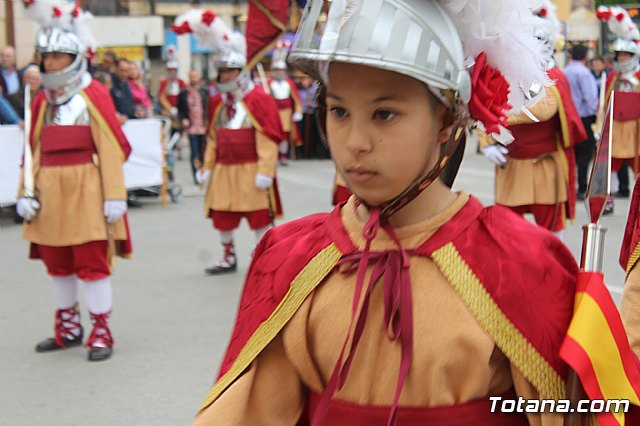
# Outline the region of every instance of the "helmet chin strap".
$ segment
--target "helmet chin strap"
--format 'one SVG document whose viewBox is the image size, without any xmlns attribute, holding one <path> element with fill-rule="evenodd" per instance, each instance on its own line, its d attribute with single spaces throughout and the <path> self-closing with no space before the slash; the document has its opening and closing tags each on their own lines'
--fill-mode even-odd
<svg viewBox="0 0 640 426">
<path fill-rule="evenodd" d="M 376 208 L 380 210 L 380 221 L 385 222 L 394 214 L 398 212 L 413 200 L 436 180 L 446 168 L 464 137 L 465 138 L 468 116 L 459 116 L 456 120 L 452 134 L 447 142 L 441 150 L 437 163 L 429 172 L 413 181 L 405 190 L 391 200 L 374 206 L 369 204 L 363 200 L 354 192 L 359 201 L 363 204 L 370 210 Z M 459 163 L 454 166 L 457 169 Z"/>
</svg>

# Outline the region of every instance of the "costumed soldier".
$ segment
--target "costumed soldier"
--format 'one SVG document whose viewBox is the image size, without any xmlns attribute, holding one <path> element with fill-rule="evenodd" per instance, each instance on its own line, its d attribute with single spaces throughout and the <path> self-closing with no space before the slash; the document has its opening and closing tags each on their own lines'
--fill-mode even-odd
<svg viewBox="0 0 640 426">
<path fill-rule="evenodd" d="M 638 45 L 640 41 L 640 32 L 626 10 L 620 7 L 613 7 L 609 8 L 602 6 L 598 8 L 597 14 L 600 19 L 607 22 L 610 30 L 618 37 L 614 42 L 612 47 L 615 53 L 614 70 L 607 76 L 606 91 L 606 101 L 604 108 L 608 105 L 609 99 L 612 91 L 621 92 L 640 92 L 640 71 Z M 627 113 L 632 107 L 628 102 L 637 102 L 635 97 L 618 96 L 614 106 L 614 121 L 612 131 L 612 171 L 617 173 L 626 161 L 637 176 L 640 169 L 640 119 L 627 117 Z M 614 207 L 613 196 L 610 196 L 604 213 L 612 213 Z"/>
<path fill-rule="evenodd" d="M 177 54 L 175 46 L 169 46 L 167 50 L 167 58 L 166 67 L 167 73 L 165 78 L 161 79 L 158 90 L 158 101 L 160 105 L 161 115 L 171 118 L 171 129 L 170 136 L 173 137 L 173 135 L 181 131 L 181 123 L 179 123 L 177 106 L 179 93 L 186 88 L 186 83 L 182 79 L 178 77 L 178 67 Z M 171 151 L 167 156 L 167 165 L 169 178 L 172 182 L 174 178 L 175 159 L 173 151 L 177 151 L 179 158 L 181 155 L 181 141 L 179 140 Z"/>
<path fill-rule="evenodd" d="M 530 90 L 530 96 L 534 98 L 534 104 L 509 116 L 508 121 L 514 140 L 507 148 L 493 140 L 481 137 L 484 157 L 496 165 L 495 188 L 495 202 L 521 215 L 532 213 L 537 224 L 555 233 L 561 238 L 568 219 L 575 220 L 576 184 L 576 170 L 574 146 L 586 139 L 585 129 L 574 105 L 569 84 L 565 76 L 557 67 L 551 57 L 546 67 L 549 78 L 555 82 L 555 86 L 545 87 L 537 85 Z M 541 15 L 545 17 L 534 31 L 535 36 L 545 43 L 546 48 L 551 52 L 555 50 L 557 30 L 553 24 L 555 15 L 553 6 L 548 6 Z"/>
<path fill-rule="evenodd" d="M 277 107 L 274 100 L 260 87 L 255 85 L 246 69 L 246 40 L 242 34 L 230 32 L 220 18 L 210 11 L 190 11 L 177 18 L 173 30 L 182 34 L 181 28 L 192 28 L 203 45 L 209 44 L 220 52 L 215 64 L 218 72 L 217 86 L 220 92 L 210 99 L 208 139 L 203 166 L 196 175 L 199 182 L 209 181 L 205 197 L 205 214 L 212 219 L 214 228 L 219 231 L 224 251 L 222 259 L 213 266 L 205 270 L 205 274 L 212 275 L 236 271 L 237 266 L 236 254 L 233 240 L 233 232 L 239 225 L 242 218 L 246 218 L 258 242 L 271 225 L 274 218 L 280 216 L 282 212 L 275 176 L 278 157 L 278 143 L 284 139 Z M 200 32 L 205 21 L 211 23 Z"/>
<path fill-rule="evenodd" d="M 577 267 L 571 253 L 550 232 L 531 224 L 502 206 L 484 208 L 472 195 L 449 190 L 462 157 L 469 114 L 489 132 L 505 134 L 505 108 L 521 108 L 526 99 L 521 90 L 538 82 L 548 86 L 541 43 L 532 37 L 535 19 L 526 1 L 494 0 L 488 8 L 483 1 L 437 0 L 325 1 L 311 0 L 307 5 L 289 61 L 321 81 L 320 116 L 336 166 L 355 194 L 330 214 L 317 214 L 271 229 L 257 246 L 244 288 L 234 331 L 217 380 L 203 404 L 194 425 L 376 425 L 561 425 L 564 419 L 555 414 L 491 412 L 490 396 L 564 399 L 567 366 L 558 353 L 573 314 Z M 320 21 L 323 31 L 319 38 L 315 33 Z"/>
<path fill-rule="evenodd" d="M 281 165 L 287 165 L 287 155 L 289 151 L 289 147 L 293 145 L 293 149 L 302 146 L 302 142 L 297 123 L 303 120 L 303 108 L 297 88 L 293 80 L 289 77 L 286 60 L 291 44 L 281 41 L 277 45 L 272 56 L 271 71 L 271 77 L 268 81 L 268 89 L 272 96 L 276 101 L 279 110 L 282 127 L 285 134 L 285 140 L 281 141 L 279 145 L 279 160 Z"/>
<path fill-rule="evenodd" d="M 25 3 L 26 15 L 43 25 L 36 38 L 36 48 L 43 58 L 41 63 L 43 90 L 33 102 L 30 144 L 33 162 L 26 162 L 23 171 L 23 192 L 18 201 L 18 213 L 25 219 L 24 238 L 31 242 L 30 257 L 42 259 L 53 282 L 53 288 L 58 308 L 55 317 L 54 337 L 39 343 L 35 351 L 46 352 L 82 344 L 83 332 L 78 309 L 78 284 L 82 282 L 93 329 L 85 344 L 89 348 L 88 360 L 93 361 L 107 359 L 112 355 L 113 340 L 108 322 L 112 307 L 111 255 L 130 256 L 131 248 L 126 214 L 127 209 L 123 165 L 131 149 L 116 117 L 116 111 L 109 94 L 101 84 L 93 81 L 87 71 L 87 49 L 95 48 L 85 23 L 91 15 L 57 0 L 37 0 Z"/>
</svg>

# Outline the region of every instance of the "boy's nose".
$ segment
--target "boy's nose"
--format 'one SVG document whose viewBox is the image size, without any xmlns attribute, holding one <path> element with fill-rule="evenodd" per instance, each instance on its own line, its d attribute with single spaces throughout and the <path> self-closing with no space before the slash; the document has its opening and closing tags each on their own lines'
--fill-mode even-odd
<svg viewBox="0 0 640 426">
<path fill-rule="evenodd" d="M 368 130 L 365 126 L 354 123 L 354 125 L 352 126 L 348 135 L 347 146 L 349 149 L 355 152 L 368 152 L 372 150 L 373 146 L 374 135 Z"/>
</svg>

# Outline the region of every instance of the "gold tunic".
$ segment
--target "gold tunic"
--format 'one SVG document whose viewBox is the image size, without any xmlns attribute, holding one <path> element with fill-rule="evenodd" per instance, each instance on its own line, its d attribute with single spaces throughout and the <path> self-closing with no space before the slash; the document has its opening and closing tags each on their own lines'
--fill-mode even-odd
<svg viewBox="0 0 640 426">
<path fill-rule="evenodd" d="M 242 102 L 236 102 L 236 114 L 231 120 L 227 118 L 226 107 L 222 104 L 218 111 L 213 112 L 215 123 L 211 127 L 204 159 L 206 169 L 212 170 L 212 174 L 205 198 L 205 215 L 208 216 L 210 210 L 240 212 L 248 212 L 269 209 L 269 202 L 265 191 L 256 187 L 255 178 L 258 173 L 273 177 L 275 174 L 278 155 L 278 148 L 276 144 L 259 130 L 260 126 L 251 115 L 246 105 Z M 216 164 L 216 154 L 217 142 L 215 129 L 239 129 L 241 128 L 253 128 L 255 132 L 258 161 L 254 163 L 232 164 Z"/>
<path fill-rule="evenodd" d="M 349 327 L 355 280 L 354 274 L 332 273 L 324 284 L 308 297 L 283 330 L 254 361 L 249 369 L 234 382 L 218 399 L 197 417 L 195 426 L 295 425 L 304 408 L 308 390 L 321 393 L 333 370 Z M 450 284 L 430 258 L 414 256 L 411 260 L 411 278 L 413 303 L 414 341 L 412 364 L 400 398 L 400 405 L 425 407 L 456 404 L 503 393 L 515 386 L 516 393 L 526 398 L 538 398 L 537 391 L 510 362 L 481 327 L 457 295 Z M 383 287 L 378 284 L 373 289 L 367 322 L 345 385 L 333 398 L 363 405 L 391 405 L 396 385 L 401 353 L 400 343 L 389 341 L 384 325 Z M 468 194 L 460 194 L 455 202 L 443 212 L 421 223 L 395 229 L 405 249 L 417 247 L 462 208 L 468 199 Z M 361 235 L 363 225 L 356 213 L 353 196 L 342 210 L 342 221 L 353 242 L 362 249 L 365 243 Z M 562 418 L 556 415 L 528 414 L 532 425 L 562 425 Z M 372 251 L 396 248 L 395 243 L 381 230 L 372 245 Z"/>
</svg>

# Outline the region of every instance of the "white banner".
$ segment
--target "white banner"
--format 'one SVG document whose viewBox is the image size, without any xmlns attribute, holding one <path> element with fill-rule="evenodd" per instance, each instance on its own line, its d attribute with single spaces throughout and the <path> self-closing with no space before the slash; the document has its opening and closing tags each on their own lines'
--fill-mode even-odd
<svg viewBox="0 0 640 426">
<path fill-rule="evenodd" d="M 140 120 L 129 120 L 123 126 L 123 130 L 132 148 L 131 154 L 124 167 L 126 189 L 136 189 L 162 185 L 163 179 L 163 149 L 161 137 L 162 137 L 162 122 L 157 119 L 142 119 Z"/>
<path fill-rule="evenodd" d="M 22 160 L 23 142 L 23 131 L 13 124 L 12 126 L 0 126 L 0 207 L 16 204 L 17 196 L 19 190 L 20 168 Z"/>
<path fill-rule="evenodd" d="M 126 189 L 136 189 L 162 185 L 163 179 L 163 149 L 161 137 L 162 133 L 162 121 L 155 119 L 146 119 L 142 120 L 129 120 L 122 126 L 132 148 L 131 154 L 124 167 Z M 15 204 L 17 199 L 23 148 L 23 132 L 16 126 L 0 126 L 0 207 Z"/>
</svg>

